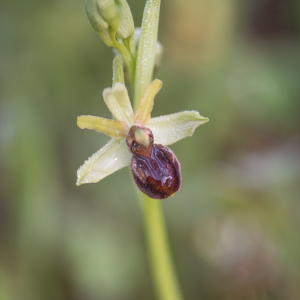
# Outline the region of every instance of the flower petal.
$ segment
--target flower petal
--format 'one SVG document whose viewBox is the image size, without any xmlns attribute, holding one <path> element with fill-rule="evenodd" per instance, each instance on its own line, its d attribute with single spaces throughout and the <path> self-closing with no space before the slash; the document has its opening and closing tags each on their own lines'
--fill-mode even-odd
<svg viewBox="0 0 300 300">
<path fill-rule="evenodd" d="M 112 90 L 122 110 L 128 121 L 132 126 L 133 122 L 133 117 L 134 115 L 131 103 L 129 98 L 128 91 L 124 84 L 120 83 L 121 82 L 116 82 L 113 86 Z"/>
<path fill-rule="evenodd" d="M 209 121 L 209 119 L 202 116 L 196 111 L 184 111 L 178 113 L 152 118 L 147 126 L 152 132 L 154 136 L 154 143 L 159 144 L 166 145 L 170 145 L 184 138 L 192 135 L 196 128 L 200 125 L 205 123 Z"/>
<path fill-rule="evenodd" d="M 130 126 L 133 125 L 133 111 L 129 98 L 127 90 L 124 84 L 117 82 L 118 83 L 114 84 L 113 88 L 108 88 L 104 89 L 103 93 L 103 97 L 106 104 L 108 108 L 113 115 L 118 121 L 123 122 Z"/>
<path fill-rule="evenodd" d="M 128 127 L 125 123 L 114 120 L 106 119 L 104 118 L 87 115 L 84 115 L 77 117 L 77 124 L 79 128 L 84 129 L 92 129 L 105 134 L 111 137 L 111 138 L 120 139 L 126 136 L 128 132 Z"/>
<path fill-rule="evenodd" d="M 111 139 L 105 146 L 95 153 L 78 169 L 77 174 L 77 185 L 88 183 L 95 183 L 99 181 L 105 177 L 126 166 L 130 164 L 130 162 L 132 155 L 129 151 L 126 142 L 125 138 L 121 140 Z"/>
<path fill-rule="evenodd" d="M 135 115 L 135 124 L 137 125 L 146 126 L 149 121 L 151 116 L 151 112 L 153 108 L 154 100 L 154 98 L 161 88 L 162 86 L 162 81 L 155 79 L 150 84 L 145 91 L 140 102 Z"/>
</svg>

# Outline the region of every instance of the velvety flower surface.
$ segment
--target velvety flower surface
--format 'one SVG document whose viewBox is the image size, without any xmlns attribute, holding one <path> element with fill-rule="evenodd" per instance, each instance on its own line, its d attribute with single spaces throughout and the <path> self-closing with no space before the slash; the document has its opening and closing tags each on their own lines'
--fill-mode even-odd
<svg viewBox="0 0 300 300">
<path fill-rule="evenodd" d="M 83 129 L 92 129 L 108 135 L 112 138 L 109 142 L 87 160 L 84 163 L 77 172 L 77 185 L 88 183 L 95 183 L 107 176 L 124 167 L 129 165 L 133 155 L 129 149 L 126 142 L 126 138 L 132 126 L 143 128 L 149 128 L 153 135 L 155 144 L 170 145 L 184 138 L 192 135 L 194 131 L 198 126 L 207 122 L 208 118 L 203 117 L 196 111 L 183 111 L 178 113 L 152 118 L 151 113 L 153 106 L 154 98 L 162 86 L 162 82 L 156 79 L 149 85 L 144 94 L 135 113 L 133 111 L 128 94 L 128 92 L 124 84 L 118 82 L 111 88 L 106 88 L 103 92 L 103 98 L 108 108 L 116 120 L 112 120 L 99 117 L 84 115 L 78 117 L 77 122 L 78 126 Z M 143 133 L 140 138 L 143 145 Z"/>
</svg>

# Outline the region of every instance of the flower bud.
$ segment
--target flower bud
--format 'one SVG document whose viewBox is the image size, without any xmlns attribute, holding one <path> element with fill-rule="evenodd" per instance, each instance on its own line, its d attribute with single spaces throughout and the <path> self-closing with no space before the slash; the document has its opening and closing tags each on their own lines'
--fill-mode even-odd
<svg viewBox="0 0 300 300">
<path fill-rule="evenodd" d="M 132 17 L 131 12 L 126 0 L 85 0 L 85 6 L 87 15 L 92 26 L 97 32 L 101 32 L 106 31 L 115 32 L 117 38 L 126 38 L 134 33 L 134 26 Z"/>
<path fill-rule="evenodd" d="M 94 0 L 85 0 L 85 8 L 89 21 L 92 26 L 97 32 L 101 32 L 106 31 L 109 26 L 109 25 L 104 19 L 100 11 L 98 3 L 100 1 Z"/>
<path fill-rule="evenodd" d="M 130 8 L 126 0 L 119 0 L 115 2 L 117 6 L 117 10 L 119 19 L 119 26 L 116 35 L 117 38 L 122 38 L 124 39 L 134 34 L 135 29 L 134 27 L 134 23 Z"/>
</svg>

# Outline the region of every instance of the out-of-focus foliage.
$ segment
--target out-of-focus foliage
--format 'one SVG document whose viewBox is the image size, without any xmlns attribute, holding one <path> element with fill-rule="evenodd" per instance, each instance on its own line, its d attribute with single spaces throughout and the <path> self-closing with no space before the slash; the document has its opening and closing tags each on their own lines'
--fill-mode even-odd
<svg viewBox="0 0 300 300">
<path fill-rule="evenodd" d="M 219 300 L 276 299 L 293 300 L 300 299 L 300 93 L 300 27 L 299 0 L 262 0 L 248 1 L 226 0 L 164 0 L 162 4 L 159 39 L 164 46 L 164 56 L 158 76 L 165 84 L 157 97 L 153 116 L 193 109 L 210 118 L 210 122 L 196 131 L 193 137 L 172 146 L 181 164 L 183 179 L 182 189 L 175 196 L 163 202 L 176 266 L 186 300 L 213 299 Z M 154 299 L 147 263 L 140 209 L 128 169 L 115 173 L 97 184 L 75 187 L 76 171 L 83 160 L 102 146 L 108 139 L 104 135 L 76 128 L 76 116 L 88 114 L 110 117 L 101 96 L 102 90 L 111 84 L 113 54 L 96 35 L 85 14 L 83 1 L 3 0 L 1 4 L 0 17 L 0 283 L 0 300 L 28 299 L 87 300 L 102 299 L 117 300 Z M 130 0 L 136 27 L 140 23 L 144 2 Z"/>
</svg>

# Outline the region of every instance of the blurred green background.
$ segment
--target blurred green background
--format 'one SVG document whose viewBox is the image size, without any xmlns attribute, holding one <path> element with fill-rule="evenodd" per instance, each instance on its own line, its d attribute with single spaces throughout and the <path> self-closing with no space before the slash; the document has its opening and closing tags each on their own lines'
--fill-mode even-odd
<svg viewBox="0 0 300 300">
<path fill-rule="evenodd" d="M 163 64 L 156 76 L 165 84 L 156 99 L 153 116 L 193 109 L 210 118 L 210 122 L 198 128 L 193 136 L 171 146 L 181 163 L 183 181 L 181 189 L 175 196 L 163 202 L 174 260 L 185 299 L 232 300 L 295 300 L 300 299 L 300 42 L 300 5 L 298 0 L 260 0 L 248 1 L 226 0 L 162 0 L 159 39 L 164 46 Z M 1 0 L 0 19 L 0 272 L 0 300 L 16 300 L 153 300 L 154 294 L 148 266 L 140 207 L 128 168 L 122 170 L 93 185 L 75 186 L 76 171 L 83 161 L 105 144 L 108 138 L 98 133 L 77 128 L 76 117 L 83 114 L 111 117 L 101 95 L 104 88 L 111 85 L 113 55 L 92 29 L 85 14 L 83 0 L 21 1 Z M 140 26 L 144 1 L 129 0 L 136 26 Z"/>
</svg>

